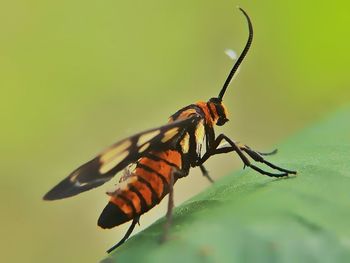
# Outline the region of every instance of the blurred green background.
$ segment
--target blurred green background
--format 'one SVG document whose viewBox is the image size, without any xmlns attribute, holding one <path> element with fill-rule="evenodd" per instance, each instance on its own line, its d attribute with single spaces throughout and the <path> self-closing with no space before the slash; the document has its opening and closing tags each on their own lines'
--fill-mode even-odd
<svg viewBox="0 0 350 263">
<path fill-rule="evenodd" d="M 350 17 L 348 13 L 350 5 L 347 1 L 269 1 L 204 1 L 196 0 L 162 1 L 156 0 L 140 1 L 74 1 L 13 0 L 0 2 L 0 10 L 1 166 L 0 202 L 1 206 L 1 262 L 96 262 L 104 256 L 105 250 L 121 238 L 128 225 L 107 231 L 101 230 L 95 225 L 99 214 L 108 200 L 104 192 L 116 182 L 74 198 L 56 202 L 41 201 L 43 194 L 78 166 L 112 143 L 135 132 L 163 124 L 169 115 L 181 107 L 217 95 L 233 63 L 223 52 L 228 47 L 240 53 L 247 38 L 247 26 L 245 20 L 235 7 L 239 5 L 247 10 L 253 21 L 255 36 L 252 48 L 225 97 L 225 102 L 231 112 L 230 121 L 225 127 L 220 129 L 235 139 L 265 150 L 272 149 L 274 144 L 330 111 L 350 101 L 349 76 Z M 177 183 L 175 195 L 177 204 L 209 186 L 208 182 L 194 169 L 190 176 Z M 232 164 L 232 156 L 223 156 L 209 161 L 207 167 L 215 179 L 234 169 L 242 168 L 237 160 Z M 144 228 L 166 212 L 163 203 L 140 219 L 142 224 L 137 230 Z"/>
</svg>

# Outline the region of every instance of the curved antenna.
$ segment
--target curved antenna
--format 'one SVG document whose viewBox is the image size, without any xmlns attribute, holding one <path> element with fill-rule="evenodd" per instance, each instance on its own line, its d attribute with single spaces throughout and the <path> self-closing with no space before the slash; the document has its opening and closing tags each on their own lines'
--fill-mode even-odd
<svg viewBox="0 0 350 263">
<path fill-rule="evenodd" d="M 238 9 L 243 13 L 247 20 L 248 24 L 249 32 L 249 36 L 246 44 L 244 49 L 240 55 L 238 59 L 231 70 L 219 94 L 218 99 L 222 100 L 227 88 L 229 85 L 234 75 L 239 67 L 241 63 L 245 57 L 251 45 L 253 38 L 253 29 L 251 21 L 247 13 L 241 8 Z"/>
</svg>

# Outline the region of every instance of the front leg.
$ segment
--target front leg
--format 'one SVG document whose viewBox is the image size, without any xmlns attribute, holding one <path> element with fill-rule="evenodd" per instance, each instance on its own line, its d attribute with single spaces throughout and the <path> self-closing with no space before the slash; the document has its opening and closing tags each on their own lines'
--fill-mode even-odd
<svg viewBox="0 0 350 263">
<path fill-rule="evenodd" d="M 295 174 L 297 172 L 284 169 L 270 163 L 265 160 L 256 152 L 247 147 L 239 146 L 224 134 L 220 134 L 215 140 L 212 148 L 207 151 L 197 165 L 202 165 L 210 156 L 221 153 L 236 151 L 239 156 L 245 165 L 262 174 L 273 177 L 281 177 L 288 176 L 288 174 Z M 284 173 L 272 173 L 265 171 L 260 168 L 253 165 L 243 153 L 244 151 L 251 157 L 256 161 L 262 162 L 271 167 L 272 168 L 282 171 Z M 224 139 L 230 146 L 222 148 L 217 148 Z"/>
<path fill-rule="evenodd" d="M 220 134 L 215 140 L 211 148 L 207 150 L 207 151 L 199 161 L 198 160 L 197 166 L 199 166 L 203 164 L 210 157 L 216 154 L 230 152 L 235 150 L 243 162 L 247 167 L 250 163 L 246 156 L 245 156 L 236 144 L 225 135 L 224 134 Z M 219 146 L 224 139 L 227 142 L 229 146 L 227 147 L 222 148 L 218 148 Z"/>
<path fill-rule="evenodd" d="M 262 156 L 262 154 L 253 150 L 249 147 L 245 145 L 239 147 L 245 152 L 253 159 L 258 162 L 259 162 L 263 163 L 272 168 L 289 174 L 295 174 L 298 172 L 294 171 L 285 169 L 275 165 L 265 160 Z M 271 153 L 267 154 L 268 155 Z"/>
</svg>

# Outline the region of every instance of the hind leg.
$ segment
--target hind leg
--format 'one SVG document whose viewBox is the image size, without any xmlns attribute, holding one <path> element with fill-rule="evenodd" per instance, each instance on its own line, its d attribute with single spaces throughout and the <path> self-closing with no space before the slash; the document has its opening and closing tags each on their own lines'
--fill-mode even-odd
<svg viewBox="0 0 350 263">
<path fill-rule="evenodd" d="M 166 217 L 166 222 L 164 225 L 163 234 L 160 241 L 163 242 L 167 240 L 168 238 L 168 233 L 172 222 L 172 218 L 174 205 L 174 188 L 173 190 L 174 182 L 174 172 L 172 172 L 170 176 L 169 188 L 168 205 Z"/>
</svg>

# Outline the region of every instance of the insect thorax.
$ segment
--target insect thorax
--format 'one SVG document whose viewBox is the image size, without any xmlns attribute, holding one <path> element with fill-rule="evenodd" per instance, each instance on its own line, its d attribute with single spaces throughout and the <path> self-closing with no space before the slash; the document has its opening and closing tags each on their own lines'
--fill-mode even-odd
<svg viewBox="0 0 350 263">
<path fill-rule="evenodd" d="M 214 137 L 213 122 L 208 109 L 206 102 L 198 102 L 198 103 L 190 105 L 181 109 L 170 117 L 170 122 L 174 121 L 188 118 L 193 115 L 200 116 L 199 121 L 189 128 L 184 132 L 179 139 L 178 144 L 178 148 L 182 153 L 187 162 L 191 167 L 195 166 L 210 144 L 213 137 Z"/>
</svg>

